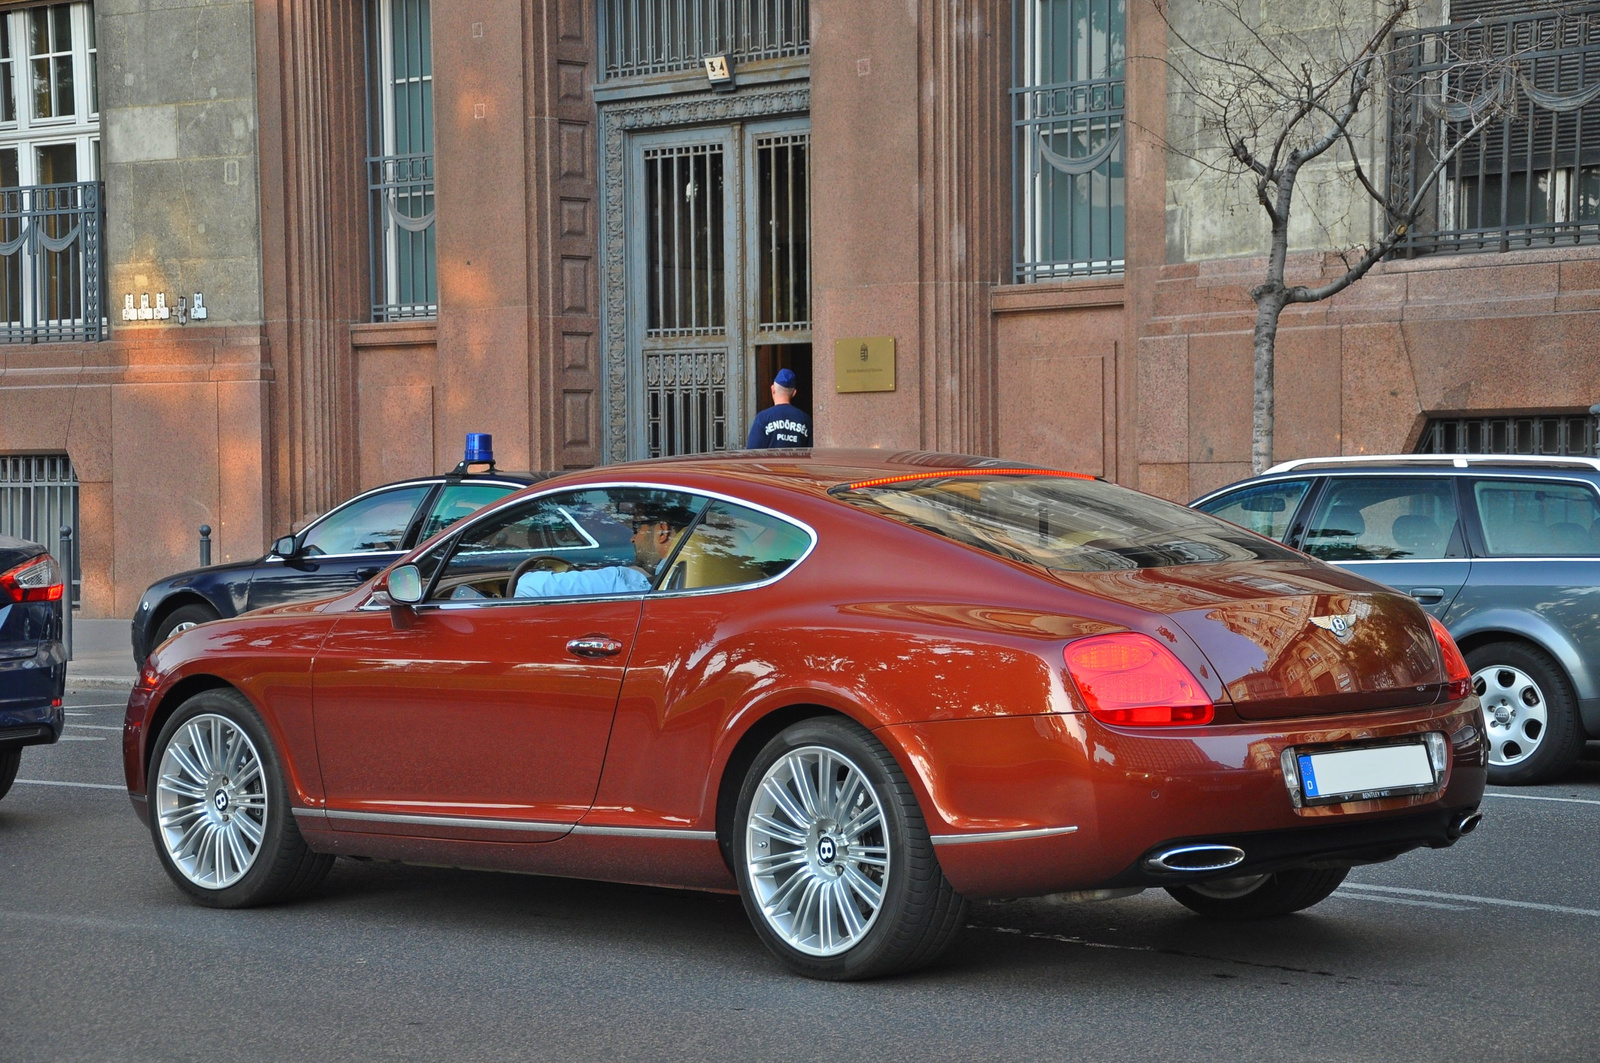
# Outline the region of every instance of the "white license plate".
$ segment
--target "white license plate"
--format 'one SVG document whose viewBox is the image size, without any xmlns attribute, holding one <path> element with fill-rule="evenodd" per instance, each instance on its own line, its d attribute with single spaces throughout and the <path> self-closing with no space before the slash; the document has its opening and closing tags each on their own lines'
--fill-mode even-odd
<svg viewBox="0 0 1600 1063">
<path fill-rule="evenodd" d="M 1436 781 L 1426 747 L 1420 743 L 1343 750 L 1321 753 L 1300 753 L 1297 759 L 1303 794 L 1308 805 L 1350 800 L 1367 800 L 1407 793 L 1427 792 L 1436 788 Z"/>
</svg>

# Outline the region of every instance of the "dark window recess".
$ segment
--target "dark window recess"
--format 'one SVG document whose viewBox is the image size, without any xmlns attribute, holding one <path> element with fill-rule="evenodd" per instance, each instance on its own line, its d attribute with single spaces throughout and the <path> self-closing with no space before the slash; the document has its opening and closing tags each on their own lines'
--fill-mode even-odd
<svg viewBox="0 0 1600 1063">
<path fill-rule="evenodd" d="M 1414 452 L 1423 454 L 1495 454 L 1541 456 L 1593 456 L 1597 454 L 1596 418 L 1588 414 L 1554 414 L 1550 415 L 1512 415 L 1472 417 L 1430 418 Z"/>
<path fill-rule="evenodd" d="M 731 55 L 735 68 L 753 61 L 808 55 L 809 51 L 810 0 L 601 0 L 603 74 L 606 80 L 679 71 L 702 71 L 705 56 Z"/>
<path fill-rule="evenodd" d="M 58 561 L 65 561 L 60 531 L 63 526 L 79 529 L 79 483 L 70 458 L 64 454 L 48 455 L 0 455 L 0 534 L 43 544 Z M 71 543 L 73 556 L 70 565 L 62 564 L 70 573 L 73 606 L 80 606 L 81 576 L 78 562 L 81 538 L 75 530 Z"/>
<path fill-rule="evenodd" d="M 1423 212 L 1395 252 L 1403 257 L 1442 252 L 1497 251 L 1600 242 L 1600 24 L 1600 4 L 1558 6 L 1473 0 L 1451 5 L 1452 23 L 1395 34 L 1396 70 L 1390 120 L 1389 177 L 1391 194 L 1401 201 L 1412 197 L 1440 158 L 1476 123 L 1470 115 L 1492 101 L 1508 101 L 1506 112 L 1465 143 L 1424 198 Z"/>
</svg>

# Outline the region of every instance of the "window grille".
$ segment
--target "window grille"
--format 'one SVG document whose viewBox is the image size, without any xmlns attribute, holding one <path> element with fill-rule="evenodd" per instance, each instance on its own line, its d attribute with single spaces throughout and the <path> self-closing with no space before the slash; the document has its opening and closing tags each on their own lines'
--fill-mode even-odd
<svg viewBox="0 0 1600 1063">
<path fill-rule="evenodd" d="M 437 310 L 431 25 L 429 0 L 374 0 L 369 9 L 369 73 L 374 73 L 369 104 L 369 138 L 371 145 L 368 166 L 373 321 L 386 321 L 435 317 Z"/>
<path fill-rule="evenodd" d="M 727 353 L 721 349 L 704 351 L 654 351 L 645 353 L 645 382 L 648 455 L 654 457 L 728 450 L 728 420 Z"/>
<path fill-rule="evenodd" d="M 731 54 L 736 65 L 757 60 L 809 54 L 809 0 L 602 0 L 603 76 L 610 79 L 687 70 L 702 70 L 705 56 Z"/>
<path fill-rule="evenodd" d="M 1563 246 L 1600 241 L 1600 4 L 1565 8 L 1541 6 L 1536 11 L 1459 19 L 1450 25 L 1396 33 L 1397 79 L 1390 119 L 1390 190 L 1399 198 L 1412 196 L 1440 156 L 1475 124 L 1470 112 L 1486 103 L 1500 102 L 1508 112 L 1462 146 L 1427 199 L 1424 211 L 1396 252 L 1404 257 L 1439 252 L 1503 251 L 1540 246 Z"/>
<path fill-rule="evenodd" d="M 810 230 L 808 168 L 809 134 L 801 132 L 758 138 L 755 145 L 758 209 L 759 301 L 758 332 L 765 333 L 810 330 L 809 248 Z"/>
<path fill-rule="evenodd" d="M 726 254 L 724 234 L 724 150 L 720 144 L 693 144 L 646 150 L 644 154 L 644 178 L 646 198 L 648 281 L 647 335 L 653 338 L 726 334 Z"/>
<path fill-rule="evenodd" d="M 1587 414 L 1547 414 L 1430 418 L 1416 449 L 1417 454 L 1499 454 L 1529 456 L 1594 456 L 1598 455 L 1596 418 Z"/>
<path fill-rule="evenodd" d="M 73 605 L 79 605 L 81 581 L 78 560 L 80 550 L 78 481 L 68 455 L 0 456 L 0 534 L 37 542 L 46 547 L 70 571 Z M 63 558 L 60 529 L 64 525 L 74 528 L 71 560 Z"/>
<path fill-rule="evenodd" d="M 1125 122 L 1126 0 L 1018 0 L 1016 7 L 1012 100 L 1014 153 L 1014 279 L 1021 282 L 1120 272 L 1124 269 L 1124 128 Z"/>
<path fill-rule="evenodd" d="M 103 186 L 99 181 L 100 153 L 94 12 L 90 3 L 61 3 L 0 13 L 0 343 L 99 341 L 106 333 Z"/>
</svg>

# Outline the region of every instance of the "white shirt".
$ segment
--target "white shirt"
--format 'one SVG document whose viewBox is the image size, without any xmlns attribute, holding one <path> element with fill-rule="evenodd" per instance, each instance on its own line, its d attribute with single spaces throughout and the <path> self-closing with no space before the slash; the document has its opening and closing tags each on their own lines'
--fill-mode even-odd
<svg viewBox="0 0 1600 1063">
<path fill-rule="evenodd" d="M 515 588 L 514 598 L 536 598 L 638 593 L 648 591 L 651 585 L 650 578 L 632 566 L 613 566 L 604 568 L 584 570 L 575 569 L 562 572 L 530 571 L 520 577 Z"/>
</svg>

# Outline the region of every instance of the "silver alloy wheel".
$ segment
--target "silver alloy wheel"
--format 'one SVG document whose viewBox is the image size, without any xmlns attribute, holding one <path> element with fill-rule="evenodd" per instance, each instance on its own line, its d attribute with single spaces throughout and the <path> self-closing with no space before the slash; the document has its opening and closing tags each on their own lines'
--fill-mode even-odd
<svg viewBox="0 0 1600 1063">
<path fill-rule="evenodd" d="M 810 956 L 839 956 L 860 942 L 872 927 L 882 907 L 891 858 L 883 805 L 861 768 L 837 751 L 819 746 L 807 746 L 788 752 L 767 770 L 752 801 L 746 833 L 747 871 L 758 903 L 769 927 L 789 946 Z"/>
<path fill-rule="evenodd" d="M 1499 664 L 1481 668 L 1472 677 L 1473 688 L 1483 707 L 1490 744 L 1490 765 L 1509 766 L 1525 761 L 1539 747 L 1549 723 L 1547 702 L 1538 684 L 1526 673 L 1515 667 Z"/>
<path fill-rule="evenodd" d="M 199 626 L 196 622 L 185 621 L 174 626 L 168 634 L 168 638 Z"/>
<path fill-rule="evenodd" d="M 234 722 L 217 714 L 201 714 L 184 723 L 171 738 L 162 756 L 155 791 L 155 807 L 161 840 L 169 859 L 190 882 L 207 889 L 223 889 L 239 881 L 252 868 L 264 837 L 269 811 L 262 761 L 250 737 Z"/>
<path fill-rule="evenodd" d="M 1260 887 L 1268 877 L 1265 873 L 1221 879 L 1215 879 L 1189 885 L 1187 888 L 1200 895 L 1217 900 L 1232 900 L 1246 896 Z"/>
</svg>

